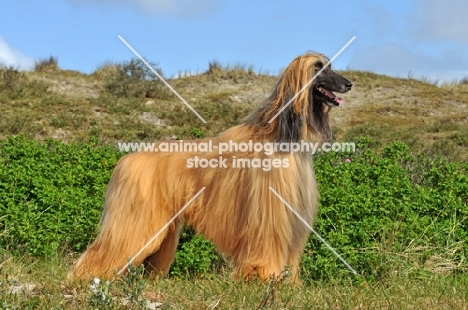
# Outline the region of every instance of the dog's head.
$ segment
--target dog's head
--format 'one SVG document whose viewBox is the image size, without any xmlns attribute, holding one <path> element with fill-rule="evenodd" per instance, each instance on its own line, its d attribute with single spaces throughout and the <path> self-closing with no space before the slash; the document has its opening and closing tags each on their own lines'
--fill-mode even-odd
<svg viewBox="0 0 468 310">
<path fill-rule="evenodd" d="M 331 65 L 325 66 L 326 64 L 319 60 L 314 64 L 314 68 L 316 76 L 312 83 L 312 87 L 308 90 L 313 93 L 310 96 L 314 97 L 313 98 L 314 103 L 321 103 L 330 107 L 336 107 L 343 103 L 343 99 L 336 96 L 333 92 L 344 93 L 348 92 L 352 88 L 352 83 L 348 80 L 342 76 L 338 74 L 331 69 Z"/>
<path fill-rule="evenodd" d="M 330 109 L 342 104 L 343 100 L 333 93 L 345 93 L 351 89 L 352 83 L 332 70 L 328 58 L 323 55 L 315 53 L 308 53 L 294 59 L 281 75 L 268 98 L 261 107 L 257 110 L 246 120 L 246 124 L 254 126 L 259 134 L 279 142 L 295 142 L 315 136 L 317 140 L 328 141 L 332 139 L 332 132 L 328 116 Z"/>
</svg>

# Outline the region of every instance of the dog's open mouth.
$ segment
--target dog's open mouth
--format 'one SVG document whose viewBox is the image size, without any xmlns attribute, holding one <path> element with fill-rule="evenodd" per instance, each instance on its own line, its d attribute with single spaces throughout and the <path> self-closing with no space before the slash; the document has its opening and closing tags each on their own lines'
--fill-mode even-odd
<svg viewBox="0 0 468 310">
<path fill-rule="evenodd" d="M 332 92 L 322 87 L 317 87 L 315 88 L 314 89 L 315 93 L 317 94 L 324 99 L 325 99 L 326 103 L 327 104 L 331 106 L 338 106 L 343 103 L 343 99 L 334 95 Z"/>
</svg>

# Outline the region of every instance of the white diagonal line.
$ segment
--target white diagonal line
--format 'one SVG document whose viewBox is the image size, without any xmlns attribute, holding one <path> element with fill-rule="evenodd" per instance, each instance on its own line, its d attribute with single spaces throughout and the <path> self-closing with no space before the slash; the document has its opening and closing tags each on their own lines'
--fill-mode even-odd
<svg viewBox="0 0 468 310">
<path fill-rule="evenodd" d="M 340 254 L 338 254 L 334 248 L 322 237 L 316 232 L 310 224 L 306 221 L 289 205 L 287 201 L 286 201 L 271 187 L 268 188 L 288 207 L 305 225 L 316 235 L 318 239 L 322 242 L 340 259 L 353 274 L 358 275 L 358 273 L 342 258 Z"/>
<path fill-rule="evenodd" d="M 154 241 L 175 219 L 200 195 L 205 189 L 207 187 L 203 187 L 197 194 L 188 201 L 184 207 L 173 216 L 156 234 L 129 260 L 129 262 L 116 274 L 119 275 L 126 270 L 129 265 L 148 247 L 150 243 Z"/>
<path fill-rule="evenodd" d="M 314 75 L 311 80 L 308 81 L 305 86 L 304 86 L 286 103 L 283 107 L 283 108 L 278 111 L 272 118 L 268 123 L 270 123 L 277 118 L 278 115 L 286 108 L 290 105 L 292 101 L 298 97 L 314 80 L 317 76 L 331 64 L 334 60 L 337 57 L 353 42 L 356 37 L 357 36 L 353 36 L 335 55 L 335 56 L 328 61 L 325 66 Z"/>
<path fill-rule="evenodd" d="M 134 49 L 119 35 L 118 36 L 118 37 L 135 55 L 153 72 L 170 90 L 188 107 L 193 113 L 197 115 L 197 116 L 203 123 L 207 123 L 196 111 L 191 105 L 186 102 L 184 98 L 177 93 L 174 88 L 169 85 L 162 77 L 141 55 Z"/>
</svg>

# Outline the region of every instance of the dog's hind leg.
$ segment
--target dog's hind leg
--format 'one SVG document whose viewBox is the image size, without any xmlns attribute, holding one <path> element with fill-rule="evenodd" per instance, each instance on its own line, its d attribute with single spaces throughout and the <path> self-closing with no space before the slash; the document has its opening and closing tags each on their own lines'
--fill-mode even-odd
<svg viewBox="0 0 468 310">
<path fill-rule="evenodd" d="M 173 210 L 167 210 L 162 207 L 158 208 L 158 204 L 153 192 L 147 176 L 142 173 L 137 174 L 138 178 L 131 183 L 132 174 L 139 171 L 132 166 L 128 167 L 123 164 L 127 163 L 123 161 L 115 170 L 107 191 L 100 231 L 95 241 L 78 260 L 74 267 L 69 275 L 70 279 L 97 277 L 111 278 L 126 266 L 129 260 L 133 258 L 132 265 L 137 266 L 142 264 L 145 258 L 158 251 L 168 232 L 167 228 L 163 231 L 147 247 L 146 244 L 169 220 L 173 214 Z"/>
<path fill-rule="evenodd" d="M 180 224 L 178 223 L 167 228 L 147 247 L 141 240 L 150 239 L 138 234 L 131 235 L 128 233 L 129 237 L 124 239 L 122 237 L 114 239 L 110 236 L 106 235 L 96 240 L 79 259 L 68 276 L 69 279 L 87 278 L 94 277 L 112 278 L 114 276 L 119 276 L 120 271 L 126 272 L 125 268 L 129 260 L 132 259 L 131 264 L 138 267 L 143 263 L 148 263 L 163 274 L 167 273 L 173 260 L 179 237 L 179 230 Z M 152 267 L 148 267 L 150 272 Z"/>
<path fill-rule="evenodd" d="M 165 239 L 162 242 L 158 250 L 147 257 L 144 262 L 146 271 L 155 277 L 159 276 L 163 276 L 167 274 L 174 260 L 177 246 L 179 242 L 179 237 L 181 225 L 180 221 L 176 220 L 173 224 L 168 227 Z"/>
</svg>

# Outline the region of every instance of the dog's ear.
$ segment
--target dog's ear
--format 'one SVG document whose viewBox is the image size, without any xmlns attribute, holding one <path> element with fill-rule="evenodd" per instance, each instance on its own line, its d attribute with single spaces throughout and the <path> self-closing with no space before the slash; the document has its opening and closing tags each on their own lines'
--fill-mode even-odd
<svg viewBox="0 0 468 310">
<path fill-rule="evenodd" d="M 313 69 L 312 76 L 316 76 L 314 75 L 317 74 L 324 66 L 323 62 L 319 60 L 317 60 L 317 61 L 313 63 L 312 67 Z"/>
<path fill-rule="evenodd" d="M 314 117 L 315 113 L 313 103 L 313 94 L 314 76 L 322 69 L 324 65 L 321 60 L 317 60 L 311 64 L 304 61 L 305 68 L 296 67 L 295 78 L 288 81 L 290 86 L 282 99 L 283 104 L 289 104 L 278 117 L 278 127 L 279 131 L 278 142 L 287 142 L 287 143 L 300 141 L 307 130 L 307 125 L 310 125 L 315 122 L 306 118 Z M 290 103 L 288 102 L 294 97 L 302 90 L 301 94 Z M 307 87 L 306 90 L 302 88 Z M 290 93 L 293 91 L 297 93 Z"/>
<path fill-rule="evenodd" d="M 286 143 L 297 142 L 301 140 L 302 136 L 303 129 L 304 123 L 304 117 L 301 112 L 297 113 L 294 108 L 293 104 L 291 103 L 284 109 L 278 117 L 278 143 Z M 284 102 L 288 103 L 290 99 L 285 98 Z"/>
</svg>

